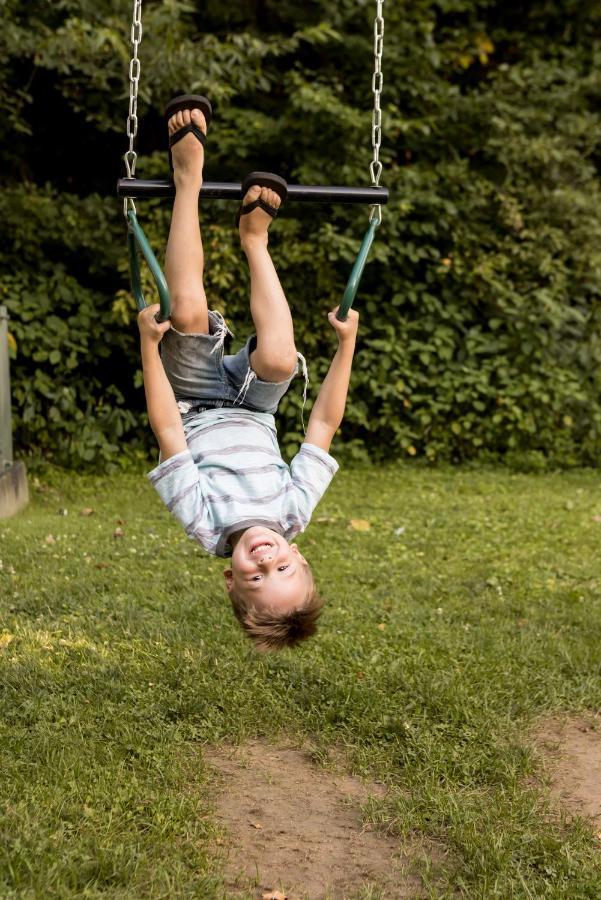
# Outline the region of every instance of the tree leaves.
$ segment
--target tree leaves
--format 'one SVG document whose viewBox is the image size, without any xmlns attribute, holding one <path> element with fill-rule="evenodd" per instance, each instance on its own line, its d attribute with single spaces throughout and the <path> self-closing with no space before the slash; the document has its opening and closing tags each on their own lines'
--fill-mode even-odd
<svg viewBox="0 0 601 900">
<path fill-rule="evenodd" d="M 599 50 L 599 12 L 594 5 L 574 4 L 567 21 L 563 4 L 537 2 L 522 10 L 496 2 L 418 0 L 385 8 L 383 182 L 392 193 L 356 303 L 363 318 L 342 440 L 351 454 L 459 460 L 480 456 L 558 464 L 597 463 L 601 434 L 601 225 L 599 221 L 599 75 L 591 60 Z M 129 297 L 123 221 L 113 190 L 126 143 L 130 10 L 115 0 L 65 0 L 54 4 L 10 0 L 3 5 L 0 82 L 3 190 L 0 200 L 1 302 L 8 304 L 17 351 L 12 367 L 15 437 L 21 452 L 40 447 L 62 465 L 110 465 L 119 447 L 141 452 L 152 444 L 144 425 L 134 308 Z M 252 168 L 277 170 L 293 182 L 368 184 L 371 141 L 372 6 L 363 2 L 272 3 L 228 6 L 174 0 L 144 6 L 139 113 L 139 174 L 166 177 L 162 105 L 178 89 L 208 93 L 216 103 L 205 177 L 235 181 Z M 339 301 L 365 227 L 366 209 L 289 205 L 274 229 L 270 246 L 292 307 L 298 346 L 308 357 L 313 390 L 325 373 L 333 346 L 324 313 Z M 250 328 L 247 278 L 227 204 L 203 205 L 207 293 L 232 326 L 239 346 Z M 170 222 L 168 204 L 140 203 L 140 219 L 160 256 Z M 282 443 L 291 450 L 300 436 L 300 397 L 293 387 L 280 405 Z"/>
</svg>

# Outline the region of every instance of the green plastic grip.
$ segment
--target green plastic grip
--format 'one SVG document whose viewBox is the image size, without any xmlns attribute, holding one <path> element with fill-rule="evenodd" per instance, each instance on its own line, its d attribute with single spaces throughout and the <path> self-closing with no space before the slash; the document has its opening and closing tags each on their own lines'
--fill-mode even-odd
<svg viewBox="0 0 601 900">
<path fill-rule="evenodd" d="M 352 306 L 355 299 L 371 246 L 375 236 L 376 230 L 380 223 L 379 218 L 375 218 L 370 222 L 364 237 L 357 257 L 354 264 L 338 311 L 335 317 L 340 321 L 345 321 L 348 316 L 348 312 Z"/>
<path fill-rule="evenodd" d="M 170 298 L 167 283 L 163 272 L 141 226 L 138 222 L 135 212 L 130 209 L 127 214 L 128 230 L 127 238 L 132 291 L 139 311 L 145 309 L 147 305 L 143 294 L 138 250 L 141 252 L 150 269 L 159 295 L 160 311 L 156 318 L 160 323 L 170 318 Z"/>
</svg>

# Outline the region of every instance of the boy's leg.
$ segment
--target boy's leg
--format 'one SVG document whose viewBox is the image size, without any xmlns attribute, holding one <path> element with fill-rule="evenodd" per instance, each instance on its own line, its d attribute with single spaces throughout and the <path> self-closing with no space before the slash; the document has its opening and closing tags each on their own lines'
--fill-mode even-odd
<svg viewBox="0 0 601 900">
<path fill-rule="evenodd" d="M 253 370 L 262 381 L 281 382 L 289 378 L 295 369 L 297 361 L 292 318 L 288 304 L 268 250 L 268 227 L 273 219 L 260 208 L 240 218 L 240 235 L 242 247 L 248 259 L 251 282 L 250 308 L 257 336 L 257 345 L 250 358 Z M 260 197 L 268 204 L 277 208 L 281 202 L 279 196 L 270 189 L 252 186 L 242 202 L 248 204 Z"/>
<path fill-rule="evenodd" d="M 200 230 L 198 204 L 204 158 L 204 148 L 193 134 L 188 134 L 173 146 L 172 154 L 176 192 L 165 259 L 165 272 L 171 299 L 171 320 L 174 328 L 183 333 L 209 333 L 207 301 L 203 283 L 204 256 Z M 192 120 L 206 134 L 206 123 L 203 113 L 196 109 L 179 111 L 168 121 L 169 135 Z"/>
</svg>

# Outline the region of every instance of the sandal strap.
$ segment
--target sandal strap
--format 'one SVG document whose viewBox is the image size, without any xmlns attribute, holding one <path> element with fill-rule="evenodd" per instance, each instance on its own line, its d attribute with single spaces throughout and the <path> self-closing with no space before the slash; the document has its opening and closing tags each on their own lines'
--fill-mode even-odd
<svg viewBox="0 0 601 900">
<path fill-rule="evenodd" d="M 250 214 L 255 208 L 261 208 L 273 218 L 277 217 L 279 209 L 268 204 L 259 197 L 258 199 L 248 204 L 241 207 L 240 212 L 240 216 Z"/>
<path fill-rule="evenodd" d="M 172 134 L 169 138 L 169 147 L 171 148 L 185 136 L 189 133 L 192 133 L 200 142 L 204 147 L 206 144 L 206 136 L 194 122 L 190 122 Z"/>
</svg>

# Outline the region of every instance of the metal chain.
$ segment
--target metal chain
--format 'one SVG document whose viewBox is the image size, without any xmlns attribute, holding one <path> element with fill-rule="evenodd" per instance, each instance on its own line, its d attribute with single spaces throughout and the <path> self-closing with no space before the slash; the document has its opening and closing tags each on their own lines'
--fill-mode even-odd
<svg viewBox="0 0 601 900">
<path fill-rule="evenodd" d="M 372 90 L 374 97 L 374 105 L 372 115 L 372 138 L 373 158 L 370 164 L 371 187 L 378 187 L 383 166 L 379 158 L 381 143 L 382 114 L 381 109 L 381 95 L 383 87 L 382 61 L 384 38 L 384 21 L 383 8 L 384 0 L 376 0 L 376 15 L 374 23 L 374 70 L 372 78 Z M 381 221 L 381 204 L 376 204 L 371 207 L 370 222 L 377 218 L 378 225 Z"/>
<path fill-rule="evenodd" d="M 138 130 L 138 122 L 137 109 L 139 82 L 141 70 L 140 61 L 138 57 L 138 49 L 143 37 L 142 22 L 142 0 L 133 0 L 133 13 L 131 31 L 131 41 L 133 49 L 133 53 L 129 66 L 129 81 L 130 85 L 129 108 L 126 131 L 130 146 L 124 156 L 125 164 L 128 178 L 135 178 L 137 155 L 134 146 Z M 134 202 L 131 198 L 125 198 L 124 203 L 124 214 L 127 218 L 128 209 L 136 210 Z"/>
</svg>

